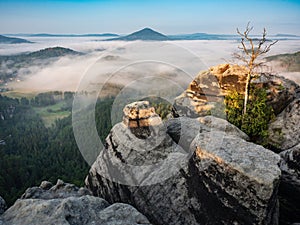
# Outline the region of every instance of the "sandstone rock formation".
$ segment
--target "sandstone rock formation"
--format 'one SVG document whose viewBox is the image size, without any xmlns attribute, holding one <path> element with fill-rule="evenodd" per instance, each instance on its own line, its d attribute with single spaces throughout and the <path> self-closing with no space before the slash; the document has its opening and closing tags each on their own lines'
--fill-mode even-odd
<svg viewBox="0 0 300 225">
<path fill-rule="evenodd" d="M 175 99 L 174 107 L 175 111 L 174 116 L 183 116 L 194 117 L 209 115 L 216 115 L 216 108 L 223 103 L 224 97 L 233 91 L 237 91 L 239 93 L 244 94 L 245 88 L 245 84 L 247 73 L 247 69 L 243 66 L 227 64 L 222 64 L 211 68 L 207 71 L 202 72 L 191 82 L 186 91 L 185 91 Z M 276 115 L 280 113 L 285 108 L 295 99 L 300 97 L 300 87 L 294 82 L 279 76 L 268 74 L 260 74 L 259 78 L 251 80 L 253 84 L 260 88 L 264 88 L 267 90 L 268 98 L 268 102 L 273 108 Z"/>
<path fill-rule="evenodd" d="M 136 128 L 140 127 L 141 128 L 145 127 L 154 126 L 161 124 L 161 120 L 159 116 L 155 113 L 155 111 L 154 107 L 150 107 L 149 102 L 147 101 L 141 101 L 139 102 L 135 102 L 131 104 L 126 105 L 126 106 L 123 110 L 124 114 L 123 119 L 124 124 L 128 127 L 131 128 Z"/>
<path fill-rule="evenodd" d="M 147 101 L 141 101 L 139 102 L 135 102 L 131 104 L 126 105 L 126 106 L 123 110 L 124 115 L 123 117 L 123 121 L 124 125 L 128 127 L 131 131 L 133 133 L 137 135 L 141 138 L 146 138 L 150 136 L 151 135 L 151 131 L 149 129 L 150 126 L 157 126 L 161 124 L 162 123 L 161 119 L 155 112 L 155 111 L 154 107 L 150 107 L 149 102 Z"/>
<path fill-rule="evenodd" d="M 274 75 L 268 74 L 261 74 L 258 78 L 253 80 L 252 83 L 258 87 L 259 88 L 264 88 L 267 90 L 268 98 L 268 104 L 272 106 L 273 109 L 275 114 L 277 115 L 283 111 L 292 101 L 298 98 L 300 98 L 300 86 L 293 81 L 292 81 L 281 76 Z"/>
<path fill-rule="evenodd" d="M 149 129 L 153 131 L 146 139 L 141 139 L 138 134 L 133 134 L 123 122 L 114 126 L 106 140 L 106 145 L 93 165 L 86 179 L 86 186 L 97 196 L 102 197 L 111 203 L 122 202 L 131 204 L 144 214 L 153 224 L 192 224 L 277 224 L 277 191 L 281 172 L 278 166 L 280 157 L 274 153 L 260 146 L 244 141 L 248 137 L 236 128 L 221 119 L 215 120 L 214 116 L 195 119 L 187 118 L 181 118 L 170 120 L 158 126 L 150 126 Z"/>
<path fill-rule="evenodd" d="M 295 146 L 300 143 L 300 97 L 287 106 L 281 114 L 276 117 L 275 121 L 271 122 L 269 126 L 269 143 L 273 146 L 280 151 L 289 149 Z"/>
<path fill-rule="evenodd" d="M 282 176 L 280 184 L 279 192 L 280 204 L 280 220 L 281 224 L 290 224 L 295 223 L 300 221 L 300 213 L 299 215 L 300 209 L 300 143 L 298 145 L 288 150 L 281 152 L 280 155 L 283 159 L 280 164 L 280 167 L 282 172 Z"/>
<path fill-rule="evenodd" d="M 25 192 L 21 197 L 21 199 L 55 199 L 59 198 L 76 197 L 80 197 L 86 195 L 91 195 L 91 193 L 88 189 L 84 188 L 79 188 L 74 185 L 75 184 L 64 183 L 62 180 L 58 179 L 56 185 L 54 185 L 51 183 L 47 181 L 43 181 L 39 187 L 34 187 L 28 188 Z"/>
<path fill-rule="evenodd" d="M 48 182 L 42 182 L 41 187 L 31 188 L 22 196 L 28 199 L 20 199 L 16 201 L 14 205 L 7 210 L 0 218 L 0 224 L 3 225 L 48 225 L 52 224 L 67 225 L 73 225 L 77 224 L 94 225 L 130 224 L 135 225 L 141 224 L 148 225 L 150 224 L 146 217 L 144 216 L 131 206 L 126 204 L 118 203 L 111 205 L 103 199 L 88 195 L 84 195 L 85 191 L 81 192 L 80 190 L 83 190 L 71 184 L 66 184 L 62 181 L 60 179 L 54 187 Z"/>
<path fill-rule="evenodd" d="M 231 135 L 239 137 L 245 140 L 249 140 L 249 138 L 246 134 L 236 127 L 227 121 L 223 119 L 211 116 L 206 116 L 204 117 L 193 118 L 183 117 L 169 119 L 166 123 L 167 128 L 167 132 L 171 138 L 187 152 L 189 153 L 190 145 L 194 138 L 201 132 L 209 132 L 214 130 L 224 132 L 228 135 Z"/>
</svg>

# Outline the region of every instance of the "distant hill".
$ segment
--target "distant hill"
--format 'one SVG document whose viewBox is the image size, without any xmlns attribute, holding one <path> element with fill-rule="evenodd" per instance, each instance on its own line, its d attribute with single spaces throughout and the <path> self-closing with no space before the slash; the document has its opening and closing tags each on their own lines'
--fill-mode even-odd
<svg viewBox="0 0 300 225">
<path fill-rule="evenodd" d="M 91 34 L 58 34 L 40 33 L 35 34 L 25 33 L 18 33 L 16 34 L 8 34 L 6 35 L 17 37 L 116 37 L 120 36 L 118 34 L 110 33 Z"/>
<path fill-rule="evenodd" d="M 80 55 L 83 54 L 67 48 L 57 47 L 49 48 L 40 50 L 35 52 L 19 54 L 18 55 L 0 56 L 0 80 L 4 81 L 8 81 L 10 79 L 17 77 L 19 69 L 23 69 L 23 73 L 27 73 L 26 70 L 28 70 L 28 74 L 30 72 L 29 67 L 34 66 L 43 66 L 49 64 L 54 61 L 59 57 Z"/>
<path fill-rule="evenodd" d="M 187 34 L 169 35 L 168 37 L 173 40 L 227 40 L 238 39 L 239 37 L 238 35 L 234 35 L 216 34 L 198 33 L 195 33 L 191 34 Z"/>
<path fill-rule="evenodd" d="M 300 37 L 298 35 L 290 34 L 277 34 L 274 36 L 281 37 Z"/>
<path fill-rule="evenodd" d="M 16 55 L 0 56 L 0 63 L 4 61 L 10 60 L 14 62 L 29 61 L 36 59 L 47 59 L 55 57 L 60 57 L 68 55 L 78 55 L 82 54 L 82 53 L 74 51 L 74 50 L 66 48 L 60 47 L 53 47 L 44 49 L 34 52 L 28 53 L 24 53 Z"/>
<path fill-rule="evenodd" d="M 267 62 L 278 62 L 282 68 L 283 67 L 288 72 L 300 72 L 300 51 L 297 52 L 289 54 L 282 54 L 271 56 L 265 58 Z"/>
<path fill-rule="evenodd" d="M 167 36 L 160 33 L 149 28 L 145 28 L 141 30 L 133 33 L 126 36 L 121 37 L 117 38 L 109 39 L 107 40 L 114 40 L 131 41 L 139 40 L 148 41 L 162 41 L 169 40 L 171 39 Z"/>
<path fill-rule="evenodd" d="M 30 37 L 117 37 L 120 35 L 111 33 L 95 34 L 52 34 L 42 33 L 40 34 L 29 34 Z"/>
<path fill-rule="evenodd" d="M 20 56 L 32 58 L 37 58 L 42 59 L 56 57 L 60 57 L 68 55 L 80 55 L 83 53 L 78 52 L 68 48 L 58 47 L 51 47 L 53 48 L 48 48 L 44 49 L 34 52 L 28 54 L 20 55 Z"/>
<path fill-rule="evenodd" d="M 18 38 L 14 38 L 1 35 L 0 36 L 0 44 L 11 44 L 26 43 L 33 43 L 24 39 Z"/>
</svg>

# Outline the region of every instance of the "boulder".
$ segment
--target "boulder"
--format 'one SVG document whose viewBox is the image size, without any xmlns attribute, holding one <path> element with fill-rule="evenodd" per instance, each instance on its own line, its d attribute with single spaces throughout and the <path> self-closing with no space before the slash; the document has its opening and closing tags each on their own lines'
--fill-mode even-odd
<svg viewBox="0 0 300 225">
<path fill-rule="evenodd" d="M 295 82 L 285 78 L 281 76 L 263 73 L 257 78 L 252 80 L 252 83 L 258 87 L 259 88 L 265 88 L 267 91 L 268 104 L 273 108 L 275 114 L 277 115 L 281 113 L 292 101 L 298 98 L 299 100 L 300 96 L 300 86 L 296 83 Z"/>
<path fill-rule="evenodd" d="M 173 107 L 174 108 L 173 116 L 186 116 L 195 118 L 199 116 L 212 115 L 217 115 L 218 108 L 222 106 L 225 95 L 226 96 L 233 91 L 244 95 L 247 74 L 248 72 L 247 68 L 243 66 L 228 64 L 223 64 L 212 67 L 207 71 L 202 72 L 194 79 L 183 93 L 175 99 Z M 265 88 L 267 91 L 268 104 L 272 106 L 276 115 L 280 113 L 284 109 L 295 99 L 300 97 L 300 89 L 299 85 L 292 81 L 280 76 L 265 73 L 261 73 L 258 77 L 252 80 L 252 84 L 259 88 Z"/>
<path fill-rule="evenodd" d="M 235 136 L 226 136 L 221 140 L 224 133 L 217 131 L 213 131 L 213 134 L 205 133 L 200 134 L 196 137 L 191 145 L 196 149 L 196 156 L 193 171 L 199 173 L 197 180 L 193 182 L 204 189 L 193 188 L 193 196 L 200 198 L 206 193 L 207 201 L 208 206 L 212 207 L 219 205 L 220 209 L 215 208 L 209 215 L 213 218 L 214 214 L 221 213 L 218 219 L 221 224 L 278 224 L 278 207 L 277 192 L 281 173 L 278 167 L 279 160 L 279 156 L 261 146 L 245 141 Z"/>
<path fill-rule="evenodd" d="M 39 187 L 34 187 L 28 188 L 25 192 L 21 197 L 21 199 L 50 199 L 59 198 L 76 197 L 80 197 L 86 195 L 91 195 L 91 192 L 87 189 L 82 187 L 81 189 L 73 184 L 66 183 L 58 178 L 56 185 L 52 185 L 51 183 L 47 181 L 43 181 Z"/>
<path fill-rule="evenodd" d="M 226 121 L 217 120 L 213 117 L 199 118 L 200 119 L 180 118 L 171 120 L 159 126 L 148 127 L 154 131 L 147 139 L 140 139 L 132 133 L 128 127 L 121 123 L 114 126 L 107 138 L 105 147 L 100 153 L 96 161 L 92 166 L 85 182 L 87 187 L 97 196 L 104 198 L 110 203 L 119 202 L 131 204 L 141 212 L 154 224 L 168 224 L 172 225 L 199 224 L 278 224 L 278 210 L 277 193 L 281 171 L 278 166 L 280 159 L 278 155 L 262 147 L 246 141 L 239 137 L 248 138 L 236 128 L 231 127 L 227 130 L 222 124 L 228 125 Z M 159 139 L 158 143 L 153 141 Z"/>
<path fill-rule="evenodd" d="M 300 143 L 298 145 L 288 150 L 284 151 L 280 153 L 282 160 L 280 164 L 280 168 L 282 172 L 282 175 L 279 189 L 280 209 L 280 224 L 285 224 L 300 223 L 300 213 L 299 215 L 300 209 Z"/>
<path fill-rule="evenodd" d="M 124 115 L 123 116 L 123 121 L 126 126 L 130 128 L 139 128 L 152 126 L 161 124 L 161 120 L 159 116 L 156 113 L 154 107 L 150 107 L 150 105 L 148 101 L 138 101 L 140 102 L 136 102 L 126 105 L 124 109 L 123 110 Z"/>
<path fill-rule="evenodd" d="M 5 200 L 0 196 L 0 215 L 3 214 L 7 207 L 6 204 Z"/>
<path fill-rule="evenodd" d="M 137 137 L 142 138 L 146 138 L 150 136 L 151 132 L 149 128 L 151 126 L 156 126 L 161 125 L 162 121 L 160 117 L 156 113 L 154 107 L 150 107 L 150 105 L 148 101 L 138 101 L 140 102 L 136 102 L 126 105 L 124 109 L 123 110 L 123 124 L 130 129 L 132 133 L 134 133 Z"/>
<path fill-rule="evenodd" d="M 110 205 L 106 200 L 96 197 L 88 195 L 90 193 L 84 188 L 79 188 L 72 184 L 65 183 L 61 180 L 58 180 L 57 184 L 53 186 L 49 181 L 43 181 L 39 187 L 29 188 L 23 196 L 22 199 L 18 199 L 12 207 L 5 211 L 3 215 L 0 216 L 0 225 L 48 225 L 52 224 L 71 225 L 77 224 L 94 225 L 101 224 L 105 225 L 142 224 L 146 225 L 150 224 L 147 218 L 144 216 L 133 207 L 127 204 L 117 203 Z"/>
<path fill-rule="evenodd" d="M 51 224 L 68 225 L 81 224 L 90 225 L 99 224 L 108 225 L 129 224 L 136 225 L 141 224 L 148 225 L 150 224 L 146 217 L 140 213 L 130 205 L 118 203 L 110 205 L 103 199 L 87 195 L 80 197 L 70 197 L 59 199 L 51 199 L 47 200 L 43 199 L 20 199 L 16 201 L 14 205 L 5 212 L 2 216 L 3 225 L 30 225 L 39 225 L 41 224 L 46 225 Z"/>
<path fill-rule="evenodd" d="M 279 151 L 290 149 L 300 143 L 300 131 L 299 133 L 300 127 L 300 99 L 296 99 L 286 107 L 283 112 L 278 115 L 274 121 L 270 123 L 268 131 L 269 131 L 269 144 Z"/>
<path fill-rule="evenodd" d="M 220 131 L 225 133 L 229 135 L 233 135 L 241 138 L 245 140 L 249 140 L 249 137 L 243 132 L 235 126 L 230 123 L 226 120 L 212 116 L 203 116 L 205 117 L 192 118 L 186 117 L 182 117 L 170 119 L 166 121 L 167 131 L 170 137 L 186 151 L 188 152 L 190 148 L 190 144 L 197 135 L 202 132 L 209 132 L 213 130 Z"/>
</svg>

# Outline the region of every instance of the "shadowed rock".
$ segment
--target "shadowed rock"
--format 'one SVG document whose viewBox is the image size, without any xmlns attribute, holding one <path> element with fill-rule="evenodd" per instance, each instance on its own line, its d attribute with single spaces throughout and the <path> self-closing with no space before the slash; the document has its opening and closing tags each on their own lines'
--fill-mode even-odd
<svg viewBox="0 0 300 225">
<path fill-rule="evenodd" d="M 296 99 L 290 104 L 286 108 L 280 115 L 278 115 L 274 121 L 270 123 L 268 131 L 269 131 L 269 144 L 270 144 L 280 151 L 289 149 L 295 146 L 300 143 L 300 99 Z"/>
<path fill-rule="evenodd" d="M 215 117 L 211 116 L 207 116 L 203 117 L 194 118 L 184 117 L 178 117 L 180 118 L 169 119 L 166 123 L 167 128 L 167 132 L 172 139 L 186 151 L 188 152 L 190 148 L 190 145 L 193 140 L 199 133 L 208 132 L 214 130 L 223 132 L 230 135 L 237 136 L 245 140 L 249 140 L 249 138 L 246 134 L 236 127 L 227 121 L 220 118 Z"/>
<path fill-rule="evenodd" d="M 4 213 L 2 217 L 4 224 L 23 225 L 37 225 L 44 224 L 42 225 L 53 224 L 65 225 L 82 224 L 88 225 L 97 224 L 129 224 L 136 225 L 141 224 L 148 225 L 150 224 L 146 217 L 141 214 L 130 205 L 118 203 L 110 205 L 103 199 L 87 195 L 80 197 L 70 197 L 62 199 L 53 199 L 49 200 L 39 199 L 33 199 L 17 200 L 15 204 Z"/>
<path fill-rule="evenodd" d="M 207 224 L 278 224 L 278 214 L 277 193 L 280 175 L 279 163 L 280 157 L 274 153 L 260 146 L 247 142 L 241 138 L 247 139 L 247 135 L 225 121 L 211 117 L 205 117 L 196 119 L 184 118 L 173 119 L 166 122 L 154 134 L 154 140 L 159 140 L 158 144 L 150 141 L 152 135 L 146 139 L 137 138 L 124 123 L 117 124 L 111 131 L 106 140 L 106 145 L 91 168 L 86 180 L 86 186 L 97 196 L 102 197 L 111 203 L 122 202 L 131 204 L 144 214 L 154 224 L 186 225 Z"/>
<path fill-rule="evenodd" d="M 60 180 L 59 179 L 56 185 L 52 186 L 50 182 L 44 181 L 39 188 L 29 188 L 23 196 L 28 199 L 20 199 L 16 201 L 14 205 L 7 210 L 5 212 L 0 218 L 0 224 L 3 225 L 51 225 L 55 224 L 62 225 L 73 225 L 78 224 L 93 225 L 97 224 L 110 225 L 126 224 L 135 225 L 150 225 L 149 220 L 133 207 L 126 204 L 118 203 L 111 205 L 103 199 L 78 192 L 83 189 L 71 184 L 67 184 Z"/>
<path fill-rule="evenodd" d="M 282 176 L 279 190 L 280 206 L 280 224 L 290 224 L 300 222 L 300 213 L 299 215 L 300 209 L 300 143 L 298 145 L 288 150 L 281 152 L 280 155 L 282 159 L 280 166 L 282 172 Z"/>
</svg>

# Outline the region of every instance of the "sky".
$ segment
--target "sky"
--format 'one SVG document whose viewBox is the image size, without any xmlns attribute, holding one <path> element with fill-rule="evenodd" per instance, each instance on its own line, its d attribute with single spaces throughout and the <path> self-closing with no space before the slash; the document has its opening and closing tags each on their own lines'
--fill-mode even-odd
<svg viewBox="0 0 300 225">
<path fill-rule="evenodd" d="M 253 0 L 249 1 L 233 0 L 138 0 L 23 0 L 0 0 L 0 34 L 19 33 L 63 33 L 67 34 L 98 33 L 110 33 L 127 34 L 146 27 L 149 27 L 165 34 L 194 33 L 199 32 L 225 34 L 234 34 L 237 27 L 243 29 L 249 20 L 254 27 L 253 33 L 260 34 L 264 26 L 270 35 L 280 33 L 300 35 L 300 0 Z"/>
</svg>

